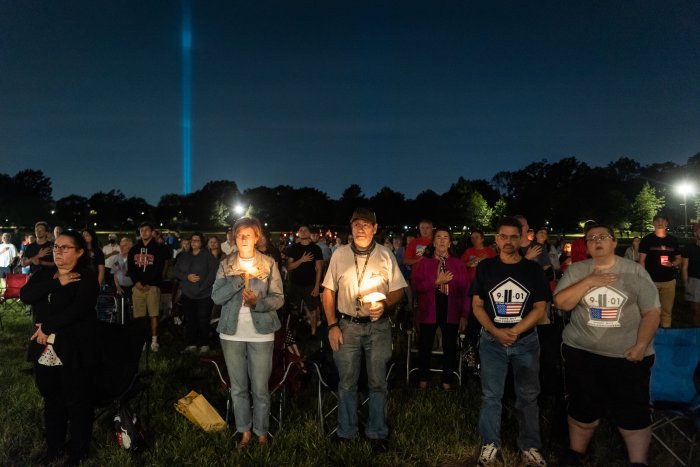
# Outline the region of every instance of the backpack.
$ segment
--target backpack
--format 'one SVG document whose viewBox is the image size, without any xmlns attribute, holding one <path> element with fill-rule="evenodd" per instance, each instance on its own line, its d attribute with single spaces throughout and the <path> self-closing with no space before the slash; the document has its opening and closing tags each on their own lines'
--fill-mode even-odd
<svg viewBox="0 0 700 467">
<path fill-rule="evenodd" d="M 114 425 L 115 435 L 117 442 L 121 448 L 130 451 L 138 451 L 145 443 L 145 437 L 140 422 L 135 414 L 127 404 L 119 404 L 114 417 Z"/>
</svg>

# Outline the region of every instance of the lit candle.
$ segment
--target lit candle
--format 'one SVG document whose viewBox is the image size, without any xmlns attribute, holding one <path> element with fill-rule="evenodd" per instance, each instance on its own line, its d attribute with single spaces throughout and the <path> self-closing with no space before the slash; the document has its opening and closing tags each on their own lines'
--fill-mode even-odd
<svg viewBox="0 0 700 467">
<path fill-rule="evenodd" d="M 363 297 L 363 301 L 366 303 L 371 303 L 371 308 L 375 308 L 374 307 L 376 303 L 383 300 L 386 300 L 386 296 L 383 293 L 379 292 L 373 292 Z M 374 321 L 379 318 L 372 318 L 372 321 Z"/>
</svg>

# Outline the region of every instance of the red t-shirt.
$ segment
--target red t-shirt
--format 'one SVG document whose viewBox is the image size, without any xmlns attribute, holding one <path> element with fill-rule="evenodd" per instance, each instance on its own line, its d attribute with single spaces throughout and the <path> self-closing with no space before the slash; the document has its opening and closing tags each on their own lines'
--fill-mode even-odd
<svg viewBox="0 0 700 467">
<path fill-rule="evenodd" d="M 588 258 L 588 254 L 586 242 L 585 238 L 578 238 L 572 242 L 571 259 L 572 264 L 576 262 L 582 261 Z"/>
<path fill-rule="evenodd" d="M 417 237 L 408 244 L 404 255 L 404 259 L 416 259 L 421 256 L 426 246 L 430 245 L 433 241 L 432 238 Z"/>
<path fill-rule="evenodd" d="M 479 249 L 473 247 L 469 247 L 464 253 L 461 258 L 461 259 L 465 264 L 470 261 L 477 257 L 482 259 L 495 257 L 496 253 L 494 249 L 490 247 L 486 247 Z M 470 282 L 474 280 L 476 273 L 476 266 L 472 267 L 467 266 L 468 275 Z"/>
</svg>

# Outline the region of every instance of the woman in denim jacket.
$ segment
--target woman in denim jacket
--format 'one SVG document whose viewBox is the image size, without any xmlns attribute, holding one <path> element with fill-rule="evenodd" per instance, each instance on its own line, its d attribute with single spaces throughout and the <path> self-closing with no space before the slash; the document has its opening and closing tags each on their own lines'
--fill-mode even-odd
<svg viewBox="0 0 700 467">
<path fill-rule="evenodd" d="M 230 380 L 236 428 L 242 435 L 237 448 L 242 448 L 249 444 L 252 438 L 251 429 L 258 437 L 259 444 L 267 446 L 270 409 L 270 396 L 268 384 L 272 369 L 272 360 L 274 341 L 274 332 L 281 327 L 276 311 L 284 305 L 282 280 L 274 260 L 256 251 L 255 246 L 261 235 L 261 226 L 257 219 L 245 217 L 237 220 L 233 227 L 238 252 L 233 253 L 221 262 L 212 293 L 213 302 L 222 306 L 221 318 L 217 327 Z M 249 374 L 253 403 L 252 412 L 249 393 L 248 380 Z"/>
</svg>

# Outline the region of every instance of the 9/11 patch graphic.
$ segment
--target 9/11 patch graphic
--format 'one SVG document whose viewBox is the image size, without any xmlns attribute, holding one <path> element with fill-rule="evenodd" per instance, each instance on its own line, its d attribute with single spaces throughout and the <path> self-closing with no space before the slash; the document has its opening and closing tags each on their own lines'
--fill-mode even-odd
<svg viewBox="0 0 700 467">
<path fill-rule="evenodd" d="M 516 323 L 522 320 L 522 315 L 525 304 L 530 295 L 529 291 L 514 279 L 508 278 L 492 289 L 489 294 L 495 315 L 494 322 L 501 323 Z"/>
<path fill-rule="evenodd" d="M 586 325 L 594 327 L 620 327 L 620 319 L 622 307 L 627 302 L 627 296 L 620 291 L 612 287 L 606 286 L 593 288 L 584 295 L 583 300 L 589 311 L 589 319 Z"/>
</svg>

